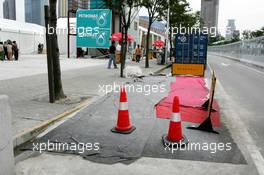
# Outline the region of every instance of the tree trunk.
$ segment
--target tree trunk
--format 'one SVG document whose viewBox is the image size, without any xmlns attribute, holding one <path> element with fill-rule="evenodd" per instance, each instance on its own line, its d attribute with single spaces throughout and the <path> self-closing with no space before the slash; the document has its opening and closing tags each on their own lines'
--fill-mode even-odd
<svg viewBox="0 0 264 175">
<path fill-rule="evenodd" d="M 128 27 L 125 27 L 125 33 L 124 31 L 125 36 L 124 41 L 124 63 L 123 68 L 125 68 L 126 59 L 127 49 L 128 34 Z"/>
<path fill-rule="evenodd" d="M 61 76 L 61 72 L 59 56 L 59 50 L 57 36 L 56 32 L 57 22 L 57 16 L 56 12 L 57 0 L 49 0 L 50 8 L 50 28 L 51 28 L 55 29 L 53 30 L 54 32 L 50 35 L 51 45 L 52 51 L 51 49 L 51 54 L 53 58 L 53 63 L 54 81 L 54 86 L 55 100 L 59 100 L 64 98 L 66 97 L 64 94 L 62 86 Z"/>
<path fill-rule="evenodd" d="M 148 31 L 147 32 L 146 47 L 146 55 L 145 68 L 149 68 L 149 47 L 150 33 L 152 21 L 149 21 Z"/>
<path fill-rule="evenodd" d="M 124 57 L 124 48 L 125 50 L 124 45 L 124 28 L 122 25 L 121 30 L 121 35 L 122 33 L 121 42 L 121 59 L 120 66 L 121 64 L 120 68 L 121 66 L 120 71 L 120 77 L 123 77 L 124 63 L 125 58 Z"/>
<path fill-rule="evenodd" d="M 128 32 L 128 28 L 124 27 L 122 27 L 122 42 L 121 51 L 122 55 L 121 60 L 121 70 L 120 77 L 124 77 L 123 72 L 123 71 L 125 67 L 126 58 L 127 48 Z"/>
</svg>

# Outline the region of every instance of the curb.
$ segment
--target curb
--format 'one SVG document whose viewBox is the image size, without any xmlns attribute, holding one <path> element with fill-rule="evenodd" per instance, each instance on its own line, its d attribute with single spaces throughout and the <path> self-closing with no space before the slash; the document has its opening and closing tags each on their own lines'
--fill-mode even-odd
<svg viewBox="0 0 264 175">
<path fill-rule="evenodd" d="M 245 65 L 250 65 L 248 66 L 256 67 L 262 69 L 264 69 L 264 64 L 263 66 L 261 65 L 256 64 L 251 62 L 246 61 L 233 57 L 219 54 L 211 53 L 209 53 L 209 54 L 217 56 L 220 56 L 234 61 L 239 62 Z"/>
<path fill-rule="evenodd" d="M 169 64 L 162 67 L 163 68 L 158 69 L 152 73 L 155 75 L 160 73 L 164 70 L 172 66 L 172 63 L 169 63 Z"/>
<path fill-rule="evenodd" d="M 35 138 L 42 132 L 50 126 L 55 123 L 60 121 L 66 117 L 80 110 L 84 107 L 87 106 L 93 102 L 93 97 L 92 99 L 88 99 L 84 101 L 75 107 L 60 114 L 33 127 L 14 136 L 13 141 L 13 147 L 15 148 Z M 95 96 L 94 98 L 96 98 Z"/>
</svg>

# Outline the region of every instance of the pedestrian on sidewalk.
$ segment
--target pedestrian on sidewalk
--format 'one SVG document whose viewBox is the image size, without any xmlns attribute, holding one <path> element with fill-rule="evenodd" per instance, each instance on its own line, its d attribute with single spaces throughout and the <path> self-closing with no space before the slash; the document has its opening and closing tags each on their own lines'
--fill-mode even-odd
<svg viewBox="0 0 264 175">
<path fill-rule="evenodd" d="M 116 50 L 115 41 L 112 41 L 112 43 L 109 49 L 109 58 L 108 69 L 111 69 L 112 62 L 113 62 L 114 68 L 117 69 L 116 61 L 115 58 L 115 54 Z"/>
<path fill-rule="evenodd" d="M 3 42 L 0 42 L 0 60 L 3 61 L 4 61 L 4 53 L 5 55 L 4 50 Z"/>
<path fill-rule="evenodd" d="M 15 60 L 16 61 L 18 61 L 19 51 L 16 41 L 13 41 L 12 48 Z"/>
<path fill-rule="evenodd" d="M 12 61 L 13 59 L 13 50 L 12 45 L 10 40 L 7 45 L 7 57 L 9 61 Z"/>
<path fill-rule="evenodd" d="M 139 44 L 138 46 L 137 44 L 137 47 L 135 51 L 136 58 L 136 62 L 139 63 L 140 62 L 141 54 L 142 56 L 142 51 Z"/>
<path fill-rule="evenodd" d="M 7 60 L 5 59 L 9 60 L 8 59 L 7 47 L 7 42 L 5 40 L 4 45 L 4 60 Z"/>
<path fill-rule="evenodd" d="M 116 47 L 116 52 L 121 53 L 121 41 L 119 41 L 117 46 Z"/>
<path fill-rule="evenodd" d="M 143 45 L 141 45 L 141 49 L 142 55 L 141 56 L 143 61 L 145 54 L 145 49 Z"/>
<path fill-rule="evenodd" d="M 121 41 L 119 41 L 116 47 L 115 57 L 115 61 L 116 63 L 120 63 L 121 61 Z"/>
</svg>

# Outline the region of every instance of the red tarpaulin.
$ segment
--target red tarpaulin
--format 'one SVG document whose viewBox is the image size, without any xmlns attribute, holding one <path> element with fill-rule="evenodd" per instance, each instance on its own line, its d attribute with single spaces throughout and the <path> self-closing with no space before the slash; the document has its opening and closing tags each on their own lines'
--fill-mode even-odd
<svg viewBox="0 0 264 175">
<path fill-rule="evenodd" d="M 208 98 L 209 91 L 206 85 L 204 78 L 196 77 L 176 77 L 176 82 L 172 82 L 170 86 L 170 90 L 169 95 L 159 102 L 156 106 L 156 114 L 158 118 L 165 118 L 169 119 L 171 115 L 172 104 L 174 96 L 178 96 L 180 100 L 180 109 L 182 120 L 183 121 L 191 122 L 196 123 L 201 123 L 207 116 L 208 112 L 201 107 Z M 218 103 L 214 100 L 213 107 L 217 112 L 212 112 L 212 122 L 214 126 L 220 126 L 220 109 Z"/>
</svg>

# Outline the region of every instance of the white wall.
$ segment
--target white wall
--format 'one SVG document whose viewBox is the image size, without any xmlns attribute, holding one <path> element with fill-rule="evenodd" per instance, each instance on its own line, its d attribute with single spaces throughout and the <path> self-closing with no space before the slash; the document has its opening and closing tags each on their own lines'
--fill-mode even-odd
<svg viewBox="0 0 264 175">
<path fill-rule="evenodd" d="M 135 41 L 137 46 L 138 44 L 141 45 L 140 39 L 139 24 L 139 15 L 138 10 L 140 9 L 135 8 L 132 10 L 132 14 L 136 14 L 137 15 L 133 16 L 134 20 L 133 20 L 129 29 L 128 33 L 134 37 L 134 39 L 131 44 L 132 44 L 132 48 L 134 47 L 134 43 Z M 135 30 L 135 21 L 137 24 L 137 30 Z"/>
<path fill-rule="evenodd" d="M 57 33 L 58 37 L 58 41 L 60 53 L 62 55 L 67 55 L 68 48 L 68 44 L 67 27 L 67 18 L 59 18 L 57 22 L 57 28 L 58 32 Z M 76 55 L 76 36 L 70 36 L 70 55 L 71 57 L 75 57 Z M 73 18 L 69 21 L 71 21 L 71 23 L 76 24 L 76 19 Z"/>
<path fill-rule="evenodd" d="M 25 54 L 37 53 L 37 46 L 40 42 L 41 43 L 45 44 L 45 40 L 44 27 L 34 24 L 21 22 L 10 20 L 4 19 L 0 19 L 0 29 L 1 27 L 0 34 L 0 41 L 5 41 L 9 39 L 13 41 L 17 41 L 19 49 L 20 49 L 20 53 Z"/>
<path fill-rule="evenodd" d="M 25 22 L 25 1 L 23 0 L 16 0 L 16 20 L 20 22 Z"/>
</svg>

